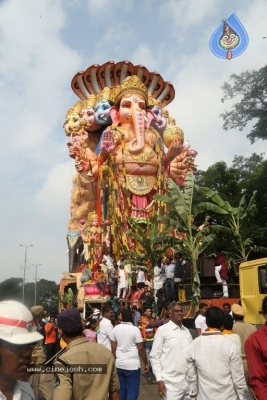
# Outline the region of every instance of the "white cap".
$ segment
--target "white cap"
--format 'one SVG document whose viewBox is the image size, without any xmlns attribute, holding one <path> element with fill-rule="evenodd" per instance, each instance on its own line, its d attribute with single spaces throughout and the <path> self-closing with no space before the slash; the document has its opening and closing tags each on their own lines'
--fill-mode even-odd
<svg viewBox="0 0 267 400">
<path fill-rule="evenodd" d="M 42 340 L 43 336 L 34 330 L 34 323 L 31 312 L 22 304 L 18 302 L 14 301 L 2 301 L 0 304 L 0 339 L 1 339 L 10 343 L 20 345 L 33 343 Z"/>
</svg>

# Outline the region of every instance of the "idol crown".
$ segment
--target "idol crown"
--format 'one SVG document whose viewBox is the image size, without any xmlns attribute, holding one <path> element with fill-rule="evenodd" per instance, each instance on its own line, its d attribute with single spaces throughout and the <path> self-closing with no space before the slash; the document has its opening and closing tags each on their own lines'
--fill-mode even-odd
<svg viewBox="0 0 267 400">
<path fill-rule="evenodd" d="M 93 108 L 95 104 L 96 100 L 96 95 L 94 94 L 90 94 L 88 98 L 84 101 L 83 102 L 82 109 L 89 108 Z"/>
<path fill-rule="evenodd" d="M 115 97 L 115 103 L 117 103 L 124 95 L 131 94 L 135 93 L 141 95 L 145 100 L 147 104 L 148 102 L 148 91 L 147 89 L 140 79 L 135 75 L 131 76 L 129 76 L 123 81 L 121 85 L 117 87 L 117 89 Z"/>
<path fill-rule="evenodd" d="M 98 219 L 98 216 L 96 212 L 94 210 L 92 213 L 91 211 L 88 215 L 88 218 L 89 222 L 93 222 L 94 220 Z"/>
<path fill-rule="evenodd" d="M 101 91 L 101 92 L 97 94 L 96 99 L 97 103 L 98 102 L 104 99 L 106 100 L 110 100 L 113 101 L 113 92 L 112 88 L 106 87 Z"/>
<path fill-rule="evenodd" d="M 77 101 L 74 106 L 69 109 L 66 114 L 66 118 L 70 115 L 74 113 L 80 114 L 83 104 L 81 101 Z"/>
</svg>

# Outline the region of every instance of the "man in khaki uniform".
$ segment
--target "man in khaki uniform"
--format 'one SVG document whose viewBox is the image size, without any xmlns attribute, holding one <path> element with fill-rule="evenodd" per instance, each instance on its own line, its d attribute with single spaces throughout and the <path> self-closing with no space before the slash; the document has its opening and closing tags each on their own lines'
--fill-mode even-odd
<svg viewBox="0 0 267 400">
<path fill-rule="evenodd" d="M 101 400 L 120 400 L 119 391 L 120 387 L 115 365 L 115 360 L 111 352 L 103 346 L 98 344 L 89 342 L 82 334 L 83 331 L 79 311 L 75 308 L 71 308 L 63 311 L 59 314 L 57 320 L 59 331 L 63 339 L 67 344 L 66 351 L 55 360 L 54 365 L 56 373 L 54 396 L 54 400 L 90 400 L 94 399 Z M 88 372 L 88 367 L 99 368 L 99 363 L 107 368 L 105 373 Z"/>
<path fill-rule="evenodd" d="M 36 373 L 30 377 L 28 382 L 31 386 L 35 396 L 35 400 L 53 400 L 54 384 L 54 378 L 53 374 L 48 374 L 42 373 L 40 374 Z M 41 340 L 35 344 L 32 354 L 32 358 L 33 362 L 37 365 L 44 364 L 46 361 L 46 357 L 43 345 L 43 341 Z M 30 308 L 34 319 L 34 323 L 37 331 L 38 331 L 39 325 L 42 320 L 44 313 L 44 307 L 37 305 Z"/>
<path fill-rule="evenodd" d="M 233 332 L 239 335 L 241 340 L 241 347 L 242 359 L 244 371 L 246 382 L 248 385 L 248 370 L 246 356 L 245 352 L 244 347 L 245 342 L 249 336 L 257 330 L 255 326 L 249 323 L 243 321 L 246 314 L 246 312 L 241 306 L 237 304 L 233 304 L 231 307 L 231 310 L 233 314 L 233 318 L 235 322 L 233 326 Z"/>
</svg>

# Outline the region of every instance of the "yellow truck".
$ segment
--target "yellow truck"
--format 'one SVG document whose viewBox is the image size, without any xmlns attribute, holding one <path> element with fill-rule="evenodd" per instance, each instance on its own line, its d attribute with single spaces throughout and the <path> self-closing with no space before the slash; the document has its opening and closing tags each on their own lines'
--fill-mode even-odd
<svg viewBox="0 0 267 400">
<path fill-rule="evenodd" d="M 200 283 L 201 297 L 200 302 L 204 302 L 210 306 L 216 306 L 222 308 L 224 303 L 229 303 L 230 305 L 237 303 L 241 300 L 242 306 L 246 311 L 245 321 L 254 325 L 258 328 L 262 326 L 265 322 L 261 309 L 262 305 L 262 301 L 267 295 L 267 258 L 255 259 L 257 260 L 243 262 L 237 259 L 233 268 L 235 276 L 228 281 L 229 299 L 221 298 L 222 294 L 221 286 L 218 290 L 218 285 L 214 284 L 216 280 L 214 272 L 214 262 L 205 260 L 204 264 L 200 268 Z M 185 327 L 192 328 L 194 325 L 193 317 L 194 311 L 190 309 L 191 312 L 189 314 L 187 308 L 185 307 L 186 320 L 184 320 Z M 192 281 L 185 283 L 186 299 L 191 301 L 192 291 Z"/>
<path fill-rule="evenodd" d="M 267 264 L 267 258 L 263 258 L 255 260 L 244 262 L 240 264 L 239 269 L 239 275 L 240 295 L 242 306 L 247 312 L 245 319 L 246 322 L 259 326 L 264 324 L 265 320 L 262 314 L 261 309 L 262 302 L 263 298 L 267 296 L 267 282 L 266 278 Z"/>
</svg>

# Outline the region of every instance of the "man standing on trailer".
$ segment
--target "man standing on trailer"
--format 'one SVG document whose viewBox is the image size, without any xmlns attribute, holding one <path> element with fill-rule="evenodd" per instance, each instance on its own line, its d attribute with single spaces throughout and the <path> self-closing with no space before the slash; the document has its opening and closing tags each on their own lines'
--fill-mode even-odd
<svg viewBox="0 0 267 400">
<path fill-rule="evenodd" d="M 227 298 L 229 297 L 228 290 L 227 282 L 228 278 L 228 265 L 226 257 L 221 251 L 222 250 L 218 247 L 217 246 L 214 250 L 214 251 L 216 255 L 215 262 L 215 274 L 217 281 L 218 284 L 222 284 L 223 288 L 223 298 Z"/>
</svg>

